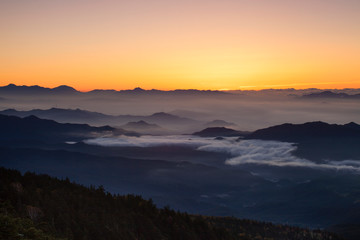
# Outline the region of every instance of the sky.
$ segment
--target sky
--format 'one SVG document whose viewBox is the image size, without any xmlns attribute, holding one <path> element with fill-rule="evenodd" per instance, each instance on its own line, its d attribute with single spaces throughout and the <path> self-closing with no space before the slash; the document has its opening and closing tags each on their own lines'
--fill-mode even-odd
<svg viewBox="0 0 360 240">
<path fill-rule="evenodd" d="M 48 87 L 68 85 L 82 91 L 97 89 L 128 89 L 139 87 L 146 89 L 210 89 L 214 90 L 280 88 L 360 88 L 360 0 L 305 0 L 301 1 L 279 0 L 184 0 L 180 1 L 168 0 L 95 1 L 91 0 L 0 0 L 0 86 L 12 83 L 19 85 L 38 85 Z"/>
</svg>

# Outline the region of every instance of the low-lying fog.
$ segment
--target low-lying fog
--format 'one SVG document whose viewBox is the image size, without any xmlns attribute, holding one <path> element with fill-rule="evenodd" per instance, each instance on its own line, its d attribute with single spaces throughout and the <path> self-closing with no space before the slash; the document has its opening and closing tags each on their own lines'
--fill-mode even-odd
<svg viewBox="0 0 360 240">
<path fill-rule="evenodd" d="M 360 173 L 360 161 L 350 160 L 345 159 L 342 161 L 329 161 L 321 163 L 316 163 L 306 159 L 301 159 L 291 154 L 297 147 L 292 143 L 275 141 L 253 140 L 237 140 L 237 138 L 230 137 L 219 140 L 212 138 L 203 138 L 185 135 L 174 135 L 170 136 L 148 136 L 134 137 L 122 136 L 114 138 L 107 137 L 105 138 L 98 138 L 86 140 L 84 143 L 109 147 L 150 147 L 176 145 L 191 147 L 198 150 L 212 152 L 222 152 L 232 156 L 226 160 L 224 164 L 232 166 L 247 164 L 263 165 L 281 167 L 297 167 L 319 169 L 326 169 L 340 171 L 350 171 L 356 173 Z"/>
<path fill-rule="evenodd" d="M 210 121 L 216 119 L 220 119 L 238 124 L 238 130 L 254 130 L 287 122 L 294 123 L 302 123 L 312 121 L 321 121 L 332 123 L 344 124 L 352 121 L 359 122 L 360 118 L 360 99 L 305 99 L 300 97 L 303 92 L 292 91 L 292 95 L 282 93 L 278 95 L 275 90 L 251 95 L 246 93 L 229 94 L 207 94 L 199 95 L 193 94 L 183 95 L 165 94 L 161 95 L 143 94 L 116 95 L 112 94 L 83 94 L 71 96 L 35 96 L 17 95 L 1 96 L 4 98 L 0 102 L 0 111 L 9 108 L 14 108 L 18 110 L 47 109 L 54 107 L 61 108 L 80 109 L 104 113 L 114 115 L 123 115 L 127 114 L 138 115 L 148 115 L 158 112 L 165 112 L 202 121 Z"/>
</svg>

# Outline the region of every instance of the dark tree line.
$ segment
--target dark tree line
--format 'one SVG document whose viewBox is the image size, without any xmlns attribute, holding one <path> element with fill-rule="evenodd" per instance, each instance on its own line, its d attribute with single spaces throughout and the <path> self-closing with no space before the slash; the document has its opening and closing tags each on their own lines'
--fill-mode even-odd
<svg viewBox="0 0 360 240">
<path fill-rule="evenodd" d="M 294 239 L 315 240 L 340 239 L 336 236 L 326 232 L 309 230 L 293 227 L 232 218 L 208 217 L 190 215 L 172 210 L 168 207 L 161 209 L 157 208 L 151 200 L 145 200 L 139 196 L 129 195 L 123 196 L 111 194 L 105 191 L 103 187 L 86 187 L 70 182 L 69 179 L 61 180 L 45 175 L 39 175 L 27 172 L 23 175 L 17 171 L 0 168 L 0 239 L 4 240 L 11 239 L 37 239 L 41 240 L 66 239 L 71 240 L 126 239 L 148 240 L 155 239 L 190 240 L 195 239 L 204 240 L 263 239 Z"/>
</svg>

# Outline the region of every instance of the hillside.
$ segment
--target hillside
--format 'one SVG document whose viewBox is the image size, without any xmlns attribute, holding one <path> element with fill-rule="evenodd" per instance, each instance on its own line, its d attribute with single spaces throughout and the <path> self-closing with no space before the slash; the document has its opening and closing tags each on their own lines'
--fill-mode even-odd
<svg viewBox="0 0 360 240">
<path fill-rule="evenodd" d="M 185 213 L 176 212 L 167 207 L 159 209 L 149 200 L 145 200 L 138 196 L 131 195 L 121 196 L 107 193 L 102 186 L 88 188 L 71 182 L 67 179 L 61 180 L 44 175 L 38 175 L 31 173 L 26 173 L 22 175 L 17 171 L 0 168 L 0 198 L 1 202 L 0 217 L 1 224 L 0 239 L 52 239 L 56 238 L 73 239 L 198 239 L 287 239 L 331 239 L 335 240 L 340 238 L 333 234 L 319 231 L 311 231 L 294 227 L 276 225 L 247 220 L 240 220 L 232 218 L 219 218 L 196 216 L 189 215 Z"/>
<path fill-rule="evenodd" d="M 334 124 L 330 124 L 323 122 L 309 122 L 302 124 L 292 124 L 288 123 L 254 131 L 254 132 L 247 136 L 248 139 L 276 140 L 281 141 L 286 141 L 297 142 L 304 141 L 312 139 L 337 138 L 360 138 L 360 125 L 352 122 L 347 124 L 342 125 Z"/>
<path fill-rule="evenodd" d="M 8 116 L 0 114 L 0 131 L 1 133 L 0 140 L 4 141 L 19 140 L 23 141 L 24 140 L 47 141 L 57 142 L 66 141 L 74 141 L 83 139 L 87 137 L 94 136 L 108 132 L 114 131 L 115 129 L 111 127 L 107 126 L 99 127 L 93 127 L 86 124 L 63 124 L 50 120 L 41 119 L 37 117 L 33 116 L 22 118 L 14 116 Z"/>
<path fill-rule="evenodd" d="M 114 118 L 114 116 L 102 114 L 103 113 L 92 112 L 84 110 L 78 109 L 69 109 L 53 108 L 44 110 L 42 109 L 35 109 L 27 111 L 18 111 L 14 109 L 7 109 L 0 112 L 0 114 L 11 116 L 25 117 L 33 115 L 40 118 L 49 119 L 61 122 L 83 123 L 88 121 L 95 122 L 105 121 L 109 119 Z"/>
<path fill-rule="evenodd" d="M 237 125 L 235 123 L 229 122 L 222 120 L 217 120 L 219 119 L 208 122 L 205 124 L 203 125 L 207 128 L 216 127 L 226 127 L 230 128 L 233 127 L 237 127 Z"/>
<path fill-rule="evenodd" d="M 228 128 L 222 127 L 210 127 L 194 133 L 191 135 L 194 135 L 202 137 L 229 137 L 244 136 L 248 134 L 248 132 L 239 131 Z"/>
<path fill-rule="evenodd" d="M 352 122 L 343 125 L 335 124 L 330 124 L 323 122 L 308 122 L 303 124 L 292 124 L 288 123 L 257 130 L 245 137 L 247 139 L 251 139 L 272 140 L 297 143 L 297 150 L 293 153 L 300 157 L 315 161 L 326 160 L 360 159 L 360 125 Z"/>
<path fill-rule="evenodd" d="M 360 99 L 360 94 L 355 94 L 351 95 L 346 93 L 341 93 L 343 92 L 338 93 L 330 91 L 322 91 L 322 92 L 306 94 L 302 96 L 302 98 L 315 99 L 320 98 L 318 99 L 326 98 L 343 99 Z"/>
<path fill-rule="evenodd" d="M 156 124 L 151 124 L 146 122 L 142 120 L 135 122 L 128 122 L 127 124 L 120 126 L 121 128 L 126 130 L 131 131 L 137 132 L 143 134 L 159 134 L 166 133 L 167 130 L 163 128 Z"/>
<path fill-rule="evenodd" d="M 71 109 L 53 108 L 48 109 L 35 109 L 27 111 L 20 111 L 13 109 L 7 109 L 0 112 L 2 115 L 22 117 L 35 116 L 39 118 L 48 119 L 63 123 L 86 123 L 92 125 L 98 126 L 107 125 L 118 126 L 126 124 L 129 122 L 135 122 L 144 121 L 150 124 L 154 124 L 171 128 L 175 127 L 175 128 L 191 126 L 195 125 L 196 126 L 202 124 L 194 119 L 186 118 L 162 112 L 158 112 L 150 115 L 116 115 L 110 115 L 78 109 Z"/>
<path fill-rule="evenodd" d="M 12 95 L 16 94 L 23 95 L 35 95 L 39 94 L 54 95 L 75 95 L 73 94 L 82 95 L 101 95 L 106 94 L 129 95 L 133 95 L 137 96 L 142 95 L 166 95 L 193 96 L 193 95 L 208 96 L 228 95 L 231 94 L 223 91 L 211 90 L 203 90 L 189 89 L 183 90 L 181 89 L 166 91 L 154 89 L 150 90 L 145 90 L 137 87 L 137 88 L 125 90 L 121 90 L 117 91 L 112 89 L 109 90 L 97 89 L 87 92 L 81 92 L 69 86 L 63 85 L 54 88 L 50 88 L 42 87 L 37 85 L 31 86 L 10 84 L 5 86 L 0 86 L 0 93 L 8 95 Z"/>
</svg>

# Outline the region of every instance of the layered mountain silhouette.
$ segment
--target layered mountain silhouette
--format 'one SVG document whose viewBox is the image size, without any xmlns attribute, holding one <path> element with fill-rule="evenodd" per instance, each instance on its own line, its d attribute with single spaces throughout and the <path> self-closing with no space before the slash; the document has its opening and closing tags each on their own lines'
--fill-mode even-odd
<svg viewBox="0 0 360 240">
<path fill-rule="evenodd" d="M 199 122 L 197 121 L 192 119 L 181 117 L 163 112 L 157 112 L 159 113 L 155 113 L 149 116 L 141 117 L 142 119 L 151 123 L 162 124 L 185 124 L 183 125 L 195 124 Z"/>
<path fill-rule="evenodd" d="M 210 127 L 212 128 L 207 128 L 198 132 L 193 133 L 192 135 L 200 136 L 201 137 L 229 137 L 244 136 L 248 134 L 248 132 L 240 131 L 238 131 L 233 129 L 222 127 Z"/>
<path fill-rule="evenodd" d="M 54 88 L 47 88 L 35 85 L 33 86 L 18 86 L 14 84 L 9 84 L 9 85 L 1 87 L 0 88 L 0 93 L 5 94 L 23 94 L 28 95 L 49 94 L 60 94 L 58 95 L 67 94 L 73 94 L 80 93 L 75 89 L 71 87 L 64 85 L 59 86 Z"/>
<path fill-rule="evenodd" d="M 135 122 L 129 122 L 126 124 L 121 126 L 121 128 L 127 130 L 132 131 L 143 134 L 164 134 L 168 132 L 169 131 L 165 129 L 156 124 L 151 124 L 146 122 L 142 120 Z"/>
<path fill-rule="evenodd" d="M 303 95 L 302 98 L 335 98 L 352 99 L 360 99 L 360 94 L 355 94 L 351 95 L 346 93 L 337 93 L 330 91 L 322 91 L 324 92 L 312 93 Z"/>
<path fill-rule="evenodd" d="M 236 168 L 225 166 L 224 161 L 230 156 L 226 154 L 201 151 L 188 146 L 175 147 L 167 146 L 143 147 L 107 147 L 88 145 L 84 142 L 75 144 L 63 144 L 64 141 L 79 141 L 86 138 L 100 136 L 117 131 L 107 126 L 98 128 L 83 124 L 63 124 L 31 116 L 22 118 L 0 115 L 0 165 L 18 170 L 46 173 L 63 178 L 67 176 L 71 179 L 87 185 L 102 184 L 115 193 L 128 193 L 141 194 L 152 199 L 162 206 L 169 204 L 175 208 L 198 214 L 215 215 L 232 215 L 276 222 L 287 222 L 291 224 L 308 224 L 302 226 L 327 227 L 338 223 L 355 222 L 359 219 L 358 204 L 359 174 L 346 174 L 297 168 L 289 168 L 283 169 L 291 178 L 278 174 L 279 168 L 272 168 L 275 176 L 279 178 L 278 182 L 269 181 L 266 175 L 262 176 L 263 166 L 255 166 L 259 170 L 250 171 L 245 168 Z M 310 160 L 312 156 L 317 159 L 359 159 L 359 141 L 355 133 L 359 133 L 360 125 L 353 123 L 338 125 L 319 122 L 312 122 L 303 124 L 285 124 L 255 131 L 246 139 L 264 139 L 275 140 L 292 139 L 293 135 L 299 135 L 298 150 L 294 154 Z M 212 136 L 230 136 L 237 130 L 222 128 L 216 128 L 204 131 L 216 134 Z M 143 126 L 151 125 L 149 122 L 132 122 L 128 125 Z M 302 174 L 301 181 L 292 176 Z M 12 141 L 27 141 L 24 145 Z M 31 144 L 35 141 L 44 141 L 45 143 Z"/>
<path fill-rule="evenodd" d="M 91 119 L 91 122 L 104 121 L 108 120 L 110 118 L 114 117 L 114 116 L 102 114 L 102 113 L 93 112 L 84 110 L 76 109 L 69 109 L 53 108 L 44 110 L 40 109 L 35 109 L 27 111 L 18 111 L 14 109 L 7 109 L 3 111 L 0 111 L 0 114 L 8 115 L 12 116 L 25 117 L 33 115 L 39 117 L 39 118 L 50 119 L 61 122 L 65 122 L 84 123 Z"/>
<path fill-rule="evenodd" d="M 293 124 L 287 123 L 255 131 L 244 138 L 249 139 L 274 140 L 279 141 L 292 142 L 297 144 L 297 149 L 294 153 L 296 156 L 308 159 L 317 162 L 325 162 L 329 160 L 342 160 L 347 159 L 360 160 L 360 125 L 353 122 L 344 125 L 332 124 L 321 122 L 309 122 L 302 124 Z"/>
<path fill-rule="evenodd" d="M 308 140 L 321 139 L 331 138 L 335 139 L 352 138 L 360 138 L 360 125 L 353 122 L 346 124 L 342 125 L 334 124 L 330 124 L 323 122 L 310 122 L 302 124 L 292 124 L 288 123 L 267 128 L 255 131 L 247 136 L 248 139 L 276 140 L 281 141 L 299 142 Z"/>
<path fill-rule="evenodd" d="M 212 120 L 214 121 L 207 122 L 205 125 L 206 128 L 219 127 L 227 127 L 229 128 L 238 126 L 235 123 L 229 122 L 222 120 Z"/>
<path fill-rule="evenodd" d="M 206 90 L 186 89 L 184 90 L 180 89 L 168 91 L 159 90 L 155 89 L 149 90 L 145 90 L 138 87 L 133 89 L 125 90 L 118 90 L 120 91 L 110 89 L 110 90 L 97 89 L 87 92 L 81 92 L 69 86 L 63 85 L 54 88 L 50 88 L 42 87 L 37 85 L 31 86 L 18 86 L 14 84 L 8 84 L 10 85 L 0 87 L 0 93 L 5 94 L 23 94 L 27 95 L 48 94 L 57 94 L 61 95 L 66 94 L 73 94 L 94 95 L 98 95 L 113 93 L 111 94 L 138 95 L 199 95 L 203 96 L 206 95 L 225 95 L 232 94 L 227 92 L 212 90 Z"/>
<path fill-rule="evenodd" d="M 64 124 L 58 123 L 52 120 L 47 120 L 41 119 L 35 116 L 30 116 L 23 118 L 12 116 L 0 115 L 0 133 L 1 131 L 0 140 L 2 141 L 25 140 L 48 141 L 52 142 L 69 141 L 76 141 L 106 133 L 111 132 L 115 130 L 114 128 L 108 126 L 98 127 L 93 127 L 86 124 Z"/>
<path fill-rule="evenodd" d="M 167 126 L 172 127 L 180 125 L 189 126 L 200 124 L 198 121 L 188 118 L 181 117 L 174 115 L 162 112 L 155 113 L 151 115 L 144 116 L 130 115 L 110 115 L 78 109 L 70 109 L 53 108 L 44 110 L 40 109 L 36 109 L 27 111 L 18 111 L 14 109 L 8 109 L 0 112 L 0 114 L 23 117 L 29 116 L 33 115 L 41 118 L 49 119 L 64 123 L 86 123 L 99 126 L 100 125 L 108 124 L 110 125 L 119 126 L 125 124 L 129 122 L 133 122 L 144 121 L 150 124 L 154 124 Z"/>
</svg>

